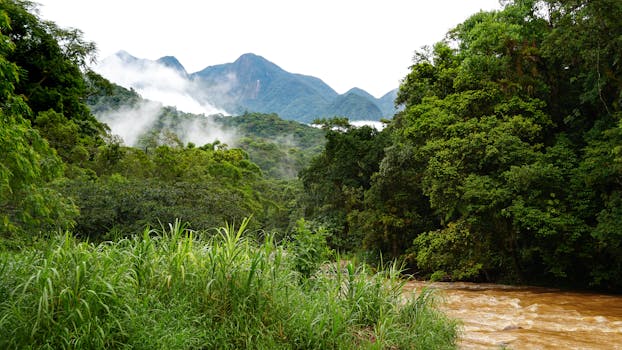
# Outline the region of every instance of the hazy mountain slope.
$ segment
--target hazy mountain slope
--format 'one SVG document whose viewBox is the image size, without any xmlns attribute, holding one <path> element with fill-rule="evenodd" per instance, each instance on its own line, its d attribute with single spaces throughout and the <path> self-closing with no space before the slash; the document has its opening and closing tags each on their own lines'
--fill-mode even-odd
<svg viewBox="0 0 622 350">
<path fill-rule="evenodd" d="M 399 110 L 395 106 L 394 102 L 397 96 L 398 89 L 394 89 L 381 97 L 377 100 L 377 104 L 383 113 L 383 117 L 392 117 Z"/>
<path fill-rule="evenodd" d="M 311 76 L 300 74 L 292 74 L 302 80 L 305 84 L 311 87 L 319 93 L 327 100 L 331 100 L 340 95 L 327 84 L 319 78 Z"/>
<path fill-rule="evenodd" d="M 347 117 L 353 120 L 378 120 L 384 117 L 392 117 L 394 111 L 391 92 L 379 100 L 362 89 L 354 88 L 341 95 L 317 77 L 287 72 L 277 65 L 258 55 L 250 53 L 242 55 L 235 62 L 209 66 L 197 72 L 189 74 L 180 62 L 174 56 L 166 56 L 154 61 L 137 58 L 124 51 L 120 51 L 114 58 L 123 64 L 115 66 L 117 70 L 127 69 L 127 72 L 115 72 L 118 78 L 102 73 L 107 78 L 128 88 L 133 87 L 137 89 L 147 87 L 154 93 L 153 85 L 143 81 L 130 86 L 119 81 L 128 76 L 135 76 L 133 70 L 149 77 L 152 71 L 153 81 L 159 81 L 167 90 L 165 96 L 171 96 L 175 87 L 180 86 L 176 99 L 193 108 L 190 112 L 199 113 L 203 108 L 209 114 L 224 111 L 229 114 L 241 114 L 247 112 L 275 113 L 284 119 L 300 121 L 307 123 L 317 118 L 337 116 Z M 184 110 L 184 106 L 176 105 L 180 110 Z"/>
<path fill-rule="evenodd" d="M 255 111 L 267 113 L 273 112 L 279 114 L 282 118 L 303 121 L 311 120 L 322 111 L 329 102 L 327 98 L 330 94 L 330 87 L 316 80 L 286 72 L 276 65 L 260 56 L 252 54 L 244 54 L 233 63 L 209 67 L 190 76 L 207 94 L 219 96 L 220 100 L 226 101 L 225 108 L 229 111 L 237 114 L 246 111 Z M 219 101 L 213 101 L 216 105 Z"/>
<path fill-rule="evenodd" d="M 325 117 L 340 116 L 346 116 L 351 120 L 378 120 L 383 117 L 382 112 L 374 102 L 374 101 L 370 99 L 353 92 L 351 92 L 338 96 L 327 108 Z"/>
<path fill-rule="evenodd" d="M 298 172 L 312 157 L 321 152 L 325 139 L 324 130 L 294 121 L 281 119 L 275 114 L 248 113 L 235 117 L 217 115 L 209 116 L 185 113 L 174 108 L 143 99 L 139 94 L 115 84 L 106 87 L 102 86 L 87 99 L 88 106 L 98 119 L 109 126 L 112 134 L 119 135 L 126 145 L 143 148 L 162 143 L 176 145 L 186 145 L 191 142 L 197 146 L 209 144 L 213 146 L 226 144 L 230 147 L 241 147 L 248 153 L 252 161 L 259 165 L 266 176 L 280 179 L 295 178 Z"/>
<path fill-rule="evenodd" d="M 165 56 L 160 58 L 156 61 L 156 62 L 161 64 L 169 68 L 171 68 L 178 72 L 185 77 L 189 76 L 186 70 L 182 64 L 178 61 L 176 57 L 172 56 Z"/>
<path fill-rule="evenodd" d="M 351 94 L 355 94 L 365 98 L 366 99 L 373 101 L 377 100 L 376 99 L 375 97 L 366 91 L 357 87 L 355 87 L 349 90 L 345 93 L 343 95 Z"/>
</svg>

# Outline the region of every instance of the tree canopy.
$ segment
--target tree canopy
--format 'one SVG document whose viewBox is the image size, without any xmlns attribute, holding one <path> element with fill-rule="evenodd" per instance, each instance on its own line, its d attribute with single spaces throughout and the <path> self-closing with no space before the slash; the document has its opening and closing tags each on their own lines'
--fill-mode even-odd
<svg viewBox="0 0 622 350">
<path fill-rule="evenodd" d="M 54 227 L 68 227 L 72 225 L 76 210 L 72 203 L 63 198 L 59 192 L 54 189 L 54 182 L 62 177 L 63 163 L 54 150 L 37 130 L 33 129 L 29 119 L 34 113 L 24 96 L 19 91 L 23 68 L 11 60 L 17 46 L 9 34 L 12 30 L 12 18 L 3 6 L 0 10 L 0 76 L 2 77 L 0 85 L 0 214 L 0 234 L 4 235 L 29 231 L 39 232 Z"/>
<path fill-rule="evenodd" d="M 379 250 L 389 256 L 406 258 L 418 273 L 436 278 L 568 284 L 606 288 L 621 288 L 618 277 L 622 271 L 620 226 L 622 219 L 620 192 L 620 140 L 622 90 L 620 62 L 622 30 L 622 3 L 615 0 L 580 1 L 518 0 L 505 2 L 502 10 L 475 14 L 449 32 L 445 40 L 416 52 L 410 73 L 403 80 L 396 102 L 405 107 L 377 137 L 378 145 L 390 141 L 377 163 L 367 165 L 377 167 L 363 195 L 363 206 L 354 208 L 341 204 L 348 230 L 366 232 L 359 244 L 363 249 Z M 317 189 L 330 185 L 330 177 L 320 175 L 310 180 Z M 331 155 L 328 142 L 324 153 L 316 162 Z M 333 203 L 339 196 L 331 195 L 323 203 Z M 325 169 L 344 164 L 341 159 Z"/>
</svg>

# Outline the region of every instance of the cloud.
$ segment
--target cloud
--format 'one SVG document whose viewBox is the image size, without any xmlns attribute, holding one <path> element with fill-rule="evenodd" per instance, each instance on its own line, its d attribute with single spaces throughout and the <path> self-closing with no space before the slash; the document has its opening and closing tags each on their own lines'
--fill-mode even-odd
<svg viewBox="0 0 622 350">
<path fill-rule="evenodd" d="M 158 118 L 163 106 L 159 103 L 151 101 L 143 101 L 134 107 L 125 106 L 113 111 L 107 112 L 97 115 L 97 118 L 109 126 L 112 134 L 120 136 L 126 145 L 134 146 L 138 143 L 139 137 L 152 128 Z"/>
<path fill-rule="evenodd" d="M 234 145 L 238 137 L 235 131 L 226 129 L 220 124 L 215 121 L 213 117 L 207 116 L 194 116 L 196 117 L 177 121 L 173 125 L 171 121 L 165 123 L 164 128 L 173 131 L 185 145 L 190 142 L 196 145 L 201 146 L 207 143 L 212 143 L 217 140 L 228 145 Z"/>
<path fill-rule="evenodd" d="M 160 102 L 165 106 L 173 106 L 182 111 L 190 113 L 211 115 L 216 114 L 229 114 L 224 110 L 208 103 L 206 99 L 198 100 L 192 96 L 192 92 L 196 90 L 196 86 L 181 72 L 157 62 L 133 58 L 127 54 L 119 53 L 105 59 L 93 69 L 109 80 L 128 89 L 133 87 L 143 98 Z"/>
<path fill-rule="evenodd" d="M 112 134 L 120 136 L 127 146 L 136 146 L 139 142 L 140 138 L 155 127 L 174 132 L 184 144 L 191 142 L 199 146 L 219 140 L 224 143 L 235 144 L 236 136 L 234 131 L 226 130 L 209 115 L 228 115 L 226 111 L 209 103 L 210 97 L 208 92 L 187 77 L 185 73 L 158 62 L 134 58 L 123 51 L 104 60 L 93 69 L 107 79 L 126 88 L 133 88 L 145 99 L 133 106 L 126 106 L 97 115 L 98 119 L 109 126 Z M 229 87 L 229 81 L 214 86 L 211 91 L 223 96 Z M 170 113 L 179 113 L 183 118 L 168 118 L 164 115 Z M 165 106 L 175 107 L 176 111 L 163 107 Z M 185 115 L 191 112 L 194 116 Z"/>
<path fill-rule="evenodd" d="M 199 100 L 209 104 L 210 102 L 214 103 L 228 111 L 230 113 L 221 113 L 225 115 L 229 115 L 238 108 L 241 96 L 236 92 L 239 88 L 239 84 L 237 76 L 234 72 L 229 72 L 217 80 L 212 80 L 206 81 L 203 79 L 195 77 L 190 81 L 190 89 L 192 96 Z"/>
<path fill-rule="evenodd" d="M 376 121 L 356 120 L 358 121 L 350 121 L 350 124 L 356 127 L 360 127 L 366 125 L 374 128 L 380 131 L 384 129 L 386 125 L 383 122 L 377 121 Z"/>
<path fill-rule="evenodd" d="M 157 130 L 174 132 L 183 144 L 191 142 L 199 146 L 218 140 L 223 143 L 233 145 L 237 138 L 236 131 L 226 129 L 220 124 L 215 121 L 213 117 L 202 115 L 189 115 L 175 111 L 169 108 L 165 109 L 161 103 L 147 100 L 143 100 L 134 106 L 124 106 L 116 110 L 98 114 L 97 118 L 109 126 L 112 134 L 120 136 L 124 143 L 129 146 L 137 146 L 142 136 L 157 127 Z M 173 112 L 185 116 L 181 118 L 167 118 L 162 116 Z"/>
</svg>

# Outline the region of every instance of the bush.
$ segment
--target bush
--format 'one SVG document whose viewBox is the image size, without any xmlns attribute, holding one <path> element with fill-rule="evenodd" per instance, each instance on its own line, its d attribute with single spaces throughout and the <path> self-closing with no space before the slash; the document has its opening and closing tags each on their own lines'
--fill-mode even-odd
<svg viewBox="0 0 622 350">
<path fill-rule="evenodd" d="M 316 229 L 312 229 L 310 224 L 303 219 L 297 221 L 295 229 L 291 237 L 292 240 L 289 246 L 289 252 L 293 254 L 295 262 L 295 267 L 297 271 L 301 273 L 304 278 L 308 278 L 317 270 L 319 266 L 327 261 L 331 253 L 326 241 L 327 233 L 325 229 L 321 227 Z"/>
</svg>

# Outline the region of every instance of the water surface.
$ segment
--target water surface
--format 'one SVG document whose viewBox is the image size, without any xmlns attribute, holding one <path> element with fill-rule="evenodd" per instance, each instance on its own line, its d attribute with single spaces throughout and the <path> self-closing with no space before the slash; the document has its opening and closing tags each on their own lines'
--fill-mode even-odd
<svg viewBox="0 0 622 350">
<path fill-rule="evenodd" d="M 519 350 L 526 349 L 622 349 L 622 296 L 564 291 L 553 289 L 453 282 L 442 282 L 436 283 L 413 281 L 406 285 L 407 290 L 420 290 L 425 287 L 430 287 L 438 290 L 441 297 L 441 307 L 450 317 L 461 320 L 461 328 L 459 349 L 496 349 L 503 348 Z"/>
</svg>

